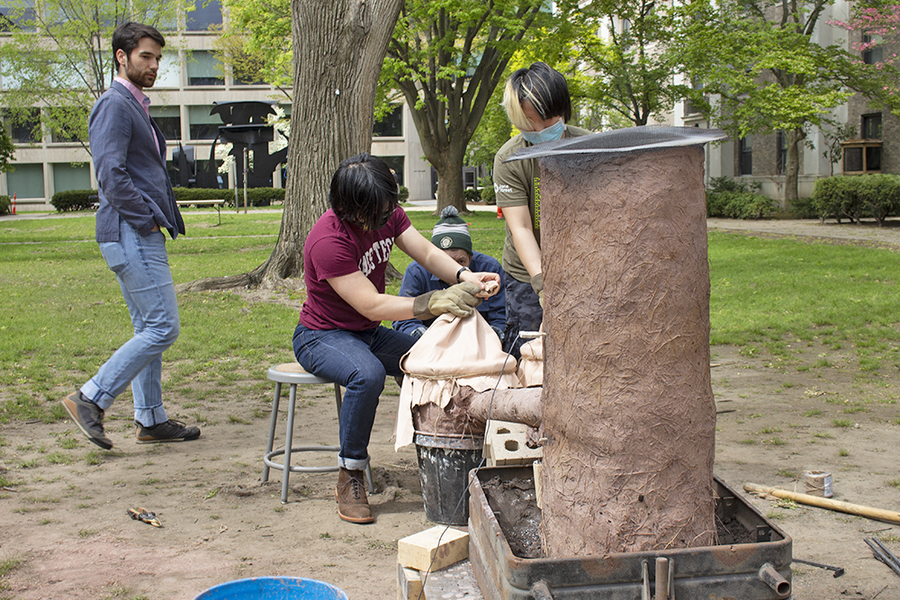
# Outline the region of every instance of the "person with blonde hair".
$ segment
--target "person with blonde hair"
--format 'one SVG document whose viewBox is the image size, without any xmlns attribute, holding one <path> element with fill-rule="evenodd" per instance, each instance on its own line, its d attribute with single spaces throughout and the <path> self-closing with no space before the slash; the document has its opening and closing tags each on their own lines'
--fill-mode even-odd
<svg viewBox="0 0 900 600">
<path fill-rule="evenodd" d="M 503 105 L 511 122 L 520 132 L 501 147 L 494 158 L 494 183 L 497 205 L 501 208 L 506 221 L 506 235 L 503 252 L 507 314 L 507 322 L 504 339 L 504 350 L 519 358 L 521 344 L 525 341 L 519 337 L 520 331 L 539 330 L 543 317 L 543 279 L 540 244 L 540 171 L 537 159 L 505 162 L 512 154 L 523 148 L 568 137 L 587 135 L 589 131 L 566 124 L 571 118 L 572 108 L 566 79 L 544 62 L 536 62 L 529 67 L 517 70 L 509 78 L 504 93 Z"/>
</svg>

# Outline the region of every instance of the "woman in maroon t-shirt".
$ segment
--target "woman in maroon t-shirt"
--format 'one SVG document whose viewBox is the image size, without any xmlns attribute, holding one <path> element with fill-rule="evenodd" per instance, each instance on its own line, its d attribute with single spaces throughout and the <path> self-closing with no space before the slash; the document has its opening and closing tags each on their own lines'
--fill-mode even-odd
<svg viewBox="0 0 900 600">
<path fill-rule="evenodd" d="M 364 153 L 343 161 L 332 178 L 329 200 L 331 207 L 315 224 L 304 245 L 304 266 L 307 295 L 293 339 L 294 355 L 305 370 L 345 386 L 340 419 L 339 477 L 336 492 L 339 517 L 352 523 L 370 523 L 374 521 L 366 496 L 363 472 L 369 461 L 367 448 L 380 395 L 387 376 L 401 376 L 399 361 L 416 339 L 380 325 L 380 321 L 429 318 L 448 312 L 461 317 L 471 315 L 476 305 L 493 293 L 484 292 L 484 282 L 500 282 L 497 273 L 473 273 L 458 264 L 410 226 L 409 218 L 399 206 L 397 182 L 383 160 Z M 457 285 L 413 298 L 385 295 L 385 272 L 394 244 L 440 279 Z"/>
</svg>

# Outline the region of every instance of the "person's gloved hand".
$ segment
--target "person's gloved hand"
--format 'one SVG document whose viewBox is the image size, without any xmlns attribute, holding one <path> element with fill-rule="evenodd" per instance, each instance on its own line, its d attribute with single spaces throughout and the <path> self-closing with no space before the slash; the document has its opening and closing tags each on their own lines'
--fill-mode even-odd
<svg viewBox="0 0 900 600">
<path fill-rule="evenodd" d="M 534 291 L 538 296 L 540 305 L 543 309 L 543 277 L 542 273 L 538 273 L 531 277 L 531 284 Z"/>
<path fill-rule="evenodd" d="M 470 316 L 481 302 L 475 295 L 482 291 L 478 283 L 466 282 L 452 286 L 448 289 L 429 292 L 416 297 L 413 306 L 415 318 L 423 320 L 449 312 L 460 317 Z"/>
</svg>

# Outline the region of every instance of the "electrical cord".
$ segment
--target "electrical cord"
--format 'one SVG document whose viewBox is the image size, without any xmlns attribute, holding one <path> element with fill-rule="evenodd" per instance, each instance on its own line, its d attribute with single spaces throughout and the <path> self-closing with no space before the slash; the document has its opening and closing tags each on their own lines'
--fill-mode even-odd
<svg viewBox="0 0 900 600">
<path fill-rule="evenodd" d="M 482 451 L 482 458 L 478 465 L 475 467 L 473 476 L 469 478 L 465 487 L 452 513 L 454 517 L 459 513 L 468 494 L 469 488 L 481 469 L 485 465 L 486 459 Z M 495 394 L 498 389 L 503 377 L 508 360 L 512 355 L 507 352 L 507 356 L 502 365 L 500 374 L 492 391 L 487 413 L 487 422 L 491 421 L 492 408 Z M 417 596 L 417 600 L 423 600 L 426 583 L 436 556 L 434 556 L 429 564 L 429 566 L 422 580 L 422 588 Z M 452 525 L 447 524 L 436 542 L 439 547 L 444 535 Z M 516 337 L 510 347 L 514 347 L 520 336 L 521 335 L 517 333 Z"/>
</svg>

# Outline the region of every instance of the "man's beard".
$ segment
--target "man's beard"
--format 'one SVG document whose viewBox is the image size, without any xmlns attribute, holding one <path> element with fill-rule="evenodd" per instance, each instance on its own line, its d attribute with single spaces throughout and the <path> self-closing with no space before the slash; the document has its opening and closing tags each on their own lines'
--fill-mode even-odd
<svg viewBox="0 0 900 600">
<path fill-rule="evenodd" d="M 133 68 L 131 64 L 126 64 L 126 77 L 137 86 L 143 88 L 148 88 L 154 85 L 156 77 L 152 75 L 151 71 L 142 72 Z"/>
</svg>

